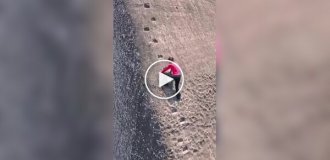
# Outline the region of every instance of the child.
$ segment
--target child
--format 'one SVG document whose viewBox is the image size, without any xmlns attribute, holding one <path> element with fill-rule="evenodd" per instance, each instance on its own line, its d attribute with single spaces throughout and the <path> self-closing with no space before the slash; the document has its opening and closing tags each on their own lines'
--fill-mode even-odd
<svg viewBox="0 0 330 160">
<path fill-rule="evenodd" d="M 170 63 L 160 72 L 164 73 L 170 70 L 170 74 L 167 75 L 174 79 L 175 83 L 176 94 L 179 90 L 179 86 L 181 78 L 181 72 L 178 66 L 173 63 Z M 181 97 L 181 95 L 179 92 L 176 96 L 176 97 L 179 101 Z M 167 59 L 171 61 L 174 62 L 174 58 L 173 57 L 170 57 Z"/>
</svg>

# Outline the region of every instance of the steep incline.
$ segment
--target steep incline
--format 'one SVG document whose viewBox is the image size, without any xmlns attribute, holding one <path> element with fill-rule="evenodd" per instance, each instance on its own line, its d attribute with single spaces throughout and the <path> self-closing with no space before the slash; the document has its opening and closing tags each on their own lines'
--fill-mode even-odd
<svg viewBox="0 0 330 160">
<path fill-rule="evenodd" d="M 127 124 L 126 129 L 139 125 L 142 122 L 135 121 L 141 117 L 150 116 L 149 120 L 144 121 L 152 131 L 154 137 L 158 143 L 166 146 L 166 154 L 167 159 L 188 159 L 193 157 L 195 159 L 215 159 L 215 56 L 215 50 L 214 46 L 215 32 L 214 20 L 215 12 L 215 1 L 185 0 L 180 0 L 160 1 L 156 0 L 147 2 L 142 0 L 128 1 L 117 1 L 116 5 L 120 3 L 124 6 L 115 6 L 115 35 L 115 42 L 115 68 L 116 96 L 116 109 L 122 110 L 122 107 L 128 107 L 125 116 L 135 115 L 137 118 L 129 118 L 132 124 Z M 162 55 L 166 58 L 169 56 L 173 56 L 183 69 L 185 76 L 185 84 L 182 94 L 182 100 L 178 103 L 172 100 L 166 101 L 161 101 L 149 96 L 145 89 L 144 85 L 141 81 L 143 77 L 141 76 L 152 62 L 156 61 L 158 55 Z M 135 108 L 146 109 L 151 111 L 136 112 Z M 145 131 L 143 127 L 136 129 L 133 133 L 137 131 Z M 151 152 L 158 153 L 162 147 L 157 149 Z M 153 128 L 152 123 L 159 123 Z M 129 144 L 132 140 L 124 140 Z M 159 132 L 159 137 L 154 134 Z M 125 78 L 125 74 L 131 75 Z M 127 102 L 131 104 L 119 104 Z M 121 77 L 116 77 L 116 73 Z M 136 102 L 136 97 L 140 100 Z M 117 25 L 120 23 L 126 25 Z M 128 43 L 132 45 L 123 45 Z M 139 87 L 134 90 L 133 87 Z M 126 118 L 120 118 L 121 121 Z"/>
</svg>

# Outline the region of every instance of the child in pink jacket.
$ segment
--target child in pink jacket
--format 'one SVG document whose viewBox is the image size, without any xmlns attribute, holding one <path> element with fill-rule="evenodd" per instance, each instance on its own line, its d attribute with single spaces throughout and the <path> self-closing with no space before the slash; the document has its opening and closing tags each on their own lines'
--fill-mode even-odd
<svg viewBox="0 0 330 160">
<path fill-rule="evenodd" d="M 170 71 L 170 74 L 166 74 L 169 76 L 174 79 L 175 85 L 176 93 L 179 92 L 179 87 L 180 82 L 181 78 L 181 72 L 178 66 L 173 63 L 170 63 L 160 72 L 164 73 L 168 71 Z M 180 99 L 181 98 L 181 94 L 179 93 L 176 96 L 177 99 Z M 167 59 L 171 61 L 174 62 L 174 58 L 173 57 L 170 57 Z"/>
</svg>

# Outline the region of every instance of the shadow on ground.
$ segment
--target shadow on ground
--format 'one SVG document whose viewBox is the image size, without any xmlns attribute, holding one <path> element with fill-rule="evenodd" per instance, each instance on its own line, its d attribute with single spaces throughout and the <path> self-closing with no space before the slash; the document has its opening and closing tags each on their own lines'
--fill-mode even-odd
<svg viewBox="0 0 330 160">
<path fill-rule="evenodd" d="M 162 89 L 164 92 L 167 98 L 168 97 L 173 96 L 176 92 L 174 88 L 174 83 L 172 82 L 162 87 Z M 181 101 L 175 97 L 168 99 L 168 102 L 172 105 L 176 102 L 177 102 Z"/>
<path fill-rule="evenodd" d="M 136 45 L 136 29 L 133 23 L 131 16 L 127 10 L 127 5 L 125 1 L 121 0 L 114 0 L 114 43 L 115 47 L 114 54 L 114 75 L 115 89 L 114 130 L 114 153 L 116 159 L 152 160 L 159 160 L 166 159 L 166 146 L 160 142 L 162 137 L 158 120 L 155 118 L 153 108 L 149 102 L 148 94 L 143 82 L 142 67 L 141 57 L 137 54 L 138 48 Z"/>
</svg>

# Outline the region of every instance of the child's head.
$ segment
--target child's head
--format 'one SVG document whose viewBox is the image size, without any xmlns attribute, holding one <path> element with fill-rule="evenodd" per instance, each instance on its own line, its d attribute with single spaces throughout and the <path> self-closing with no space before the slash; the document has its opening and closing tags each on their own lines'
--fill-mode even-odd
<svg viewBox="0 0 330 160">
<path fill-rule="evenodd" d="M 174 58 L 172 57 L 170 57 L 167 59 L 174 62 Z"/>
</svg>

